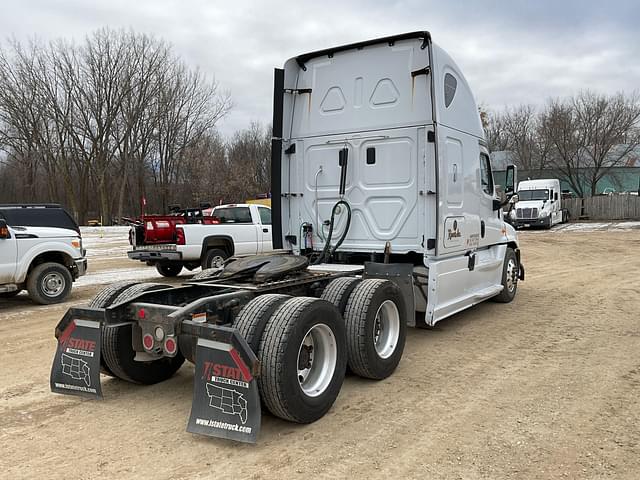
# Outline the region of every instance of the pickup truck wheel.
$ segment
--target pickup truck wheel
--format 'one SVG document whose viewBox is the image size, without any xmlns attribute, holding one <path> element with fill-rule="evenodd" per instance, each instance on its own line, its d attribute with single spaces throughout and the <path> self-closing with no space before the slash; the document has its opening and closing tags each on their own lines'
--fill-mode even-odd
<svg viewBox="0 0 640 480">
<path fill-rule="evenodd" d="M 517 257 L 514 250 L 510 248 L 507 248 L 504 261 L 502 277 L 502 283 L 503 289 L 499 295 L 493 297 L 493 300 L 500 303 L 509 303 L 514 299 L 517 290 L 519 267 Z"/>
<path fill-rule="evenodd" d="M 179 275 L 183 268 L 183 265 L 170 265 L 156 264 L 156 268 L 158 272 L 161 275 L 165 277 L 175 277 Z"/>
<path fill-rule="evenodd" d="M 344 325 L 340 314 L 335 306 L 324 300 L 308 297 L 296 297 L 288 300 L 279 306 L 266 324 L 257 355 L 261 365 L 261 375 L 257 378 L 262 400 L 269 411 L 275 416 L 298 423 L 311 423 L 322 417 L 332 406 L 343 383 L 347 361 Z"/>
<path fill-rule="evenodd" d="M 398 287 L 388 280 L 376 279 L 365 279 L 353 291 L 348 300 L 344 316 L 347 335 L 348 360 L 350 369 L 359 376 L 378 380 L 386 378 L 394 372 L 402 356 L 406 337 L 406 316 L 404 300 Z"/>
<path fill-rule="evenodd" d="M 257 297 L 248 302 L 237 315 L 234 321 L 233 326 L 238 329 L 241 334 L 255 353 L 258 352 L 260 342 L 267 322 L 271 317 L 275 310 L 283 303 L 292 297 L 288 295 L 278 294 L 265 294 Z"/>
<path fill-rule="evenodd" d="M 88 306 L 91 308 L 105 308 L 111 305 L 113 301 L 125 290 L 132 286 L 137 284 L 139 282 L 124 281 L 120 282 L 117 282 L 108 286 L 98 293 L 91 301 Z M 111 376 L 115 376 L 112 371 L 108 367 L 104 359 L 104 354 L 102 354 L 100 359 L 101 369 L 101 373 Z"/>
<path fill-rule="evenodd" d="M 341 314 L 344 314 L 349 297 L 352 292 L 360 282 L 360 279 L 349 277 L 333 279 L 325 288 L 322 293 L 321 298 L 328 301 L 337 307 Z"/>
<path fill-rule="evenodd" d="M 214 267 L 222 267 L 225 260 L 229 257 L 225 251 L 218 249 L 209 249 L 205 254 L 202 259 L 202 269 L 208 269 Z"/>
<path fill-rule="evenodd" d="M 184 363 L 185 357 L 179 352 L 173 357 L 166 357 L 156 360 L 145 362 L 134 361 L 136 353 L 132 345 L 132 324 L 118 327 L 102 328 L 102 352 L 106 365 L 114 375 L 129 382 L 143 384 L 154 384 L 170 378 L 180 367 Z M 123 291 L 113 300 L 112 305 L 130 300 L 142 293 L 168 287 L 167 285 L 148 283 L 134 284 Z"/>
<path fill-rule="evenodd" d="M 36 266 L 29 274 L 27 281 L 27 289 L 32 300 L 40 304 L 52 304 L 62 302 L 69 295 L 73 281 L 72 276 L 67 267 L 61 264 L 53 262 L 47 262 Z"/>
</svg>

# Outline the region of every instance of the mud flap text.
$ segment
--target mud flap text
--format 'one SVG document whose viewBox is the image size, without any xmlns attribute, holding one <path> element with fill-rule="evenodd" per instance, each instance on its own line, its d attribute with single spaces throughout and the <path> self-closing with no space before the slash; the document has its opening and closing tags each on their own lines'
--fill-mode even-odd
<svg viewBox="0 0 640 480">
<path fill-rule="evenodd" d="M 197 343 L 193 401 L 188 427 L 189 432 L 250 443 L 256 443 L 261 421 L 261 411 L 257 383 L 237 349 L 229 344 L 200 338 Z"/>
<path fill-rule="evenodd" d="M 102 395 L 100 381 L 100 349 L 101 327 L 99 322 L 94 321 L 74 319 L 67 326 L 58 338 L 58 345 L 51 370 L 50 383 L 52 392 L 65 394 L 69 394 L 101 399 Z"/>
</svg>

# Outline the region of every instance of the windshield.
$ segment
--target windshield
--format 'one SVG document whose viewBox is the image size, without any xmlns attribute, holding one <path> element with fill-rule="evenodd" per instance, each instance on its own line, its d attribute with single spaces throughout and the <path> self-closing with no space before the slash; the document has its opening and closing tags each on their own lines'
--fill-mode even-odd
<svg viewBox="0 0 640 480">
<path fill-rule="evenodd" d="M 252 223 L 251 215 L 249 207 L 224 207 L 222 208 L 215 208 L 211 216 L 219 218 L 220 223 Z"/>
<path fill-rule="evenodd" d="M 518 201 L 541 200 L 549 200 L 549 189 L 538 189 L 536 190 L 522 190 L 518 192 Z"/>
</svg>

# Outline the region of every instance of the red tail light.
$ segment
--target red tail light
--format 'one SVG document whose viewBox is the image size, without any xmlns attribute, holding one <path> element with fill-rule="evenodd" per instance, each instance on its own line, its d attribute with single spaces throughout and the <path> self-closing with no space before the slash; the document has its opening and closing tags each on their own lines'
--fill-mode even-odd
<svg viewBox="0 0 640 480">
<path fill-rule="evenodd" d="M 154 339 L 152 335 L 147 333 L 143 337 L 143 345 L 146 350 L 152 350 L 154 346 Z"/>
<path fill-rule="evenodd" d="M 176 353 L 177 349 L 177 345 L 176 340 L 172 337 L 170 336 L 166 338 L 164 345 L 165 350 L 169 355 L 173 355 Z"/>
<path fill-rule="evenodd" d="M 184 231 L 182 228 L 176 227 L 176 243 L 179 245 L 185 245 L 185 236 Z"/>
</svg>

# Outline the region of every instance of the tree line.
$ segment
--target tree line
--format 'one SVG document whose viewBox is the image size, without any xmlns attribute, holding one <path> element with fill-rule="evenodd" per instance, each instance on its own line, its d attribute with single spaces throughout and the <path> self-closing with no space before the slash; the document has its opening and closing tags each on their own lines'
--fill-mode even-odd
<svg viewBox="0 0 640 480">
<path fill-rule="evenodd" d="M 142 198 L 146 198 L 146 212 L 167 213 L 171 205 L 196 206 L 201 203 L 238 202 L 270 191 L 270 127 L 255 122 L 225 140 L 215 126 L 232 108 L 230 93 L 222 91 L 215 80 L 186 65 L 166 41 L 132 31 L 99 29 L 77 44 L 61 39 L 46 43 L 35 40 L 23 43 L 13 39 L 0 44 L 0 203 L 56 202 L 64 204 L 81 223 L 100 217 L 106 225 L 113 219 L 139 214 Z M 595 195 L 598 181 L 615 167 L 623 166 L 629 155 L 640 143 L 640 102 L 637 95 L 602 95 L 587 91 L 567 98 L 550 100 L 543 106 L 522 105 L 499 112 L 481 112 L 490 149 L 507 151 L 520 169 L 531 172 L 553 168 L 581 196 Z"/>
<path fill-rule="evenodd" d="M 613 95 L 598 94 L 588 90 L 566 98 L 550 99 L 541 109 L 529 104 L 507 108 L 500 112 L 481 112 L 487 140 L 492 151 L 510 151 L 510 157 L 519 168 L 528 172 L 540 172 L 546 169 L 554 169 L 580 197 L 596 195 L 598 181 L 617 167 L 625 166 L 629 156 L 640 143 L 640 98 L 635 94 L 618 93 Z"/>
<path fill-rule="evenodd" d="M 107 225 L 112 219 L 139 214 L 141 198 L 145 198 L 148 212 L 166 213 L 171 205 L 193 206 L 201 202 L 238 201 L 269 191 L 270 128 L 254 123 L 225 141 L 215 127 L 232 107 L 230 94 L 221 90 L 217 82 L 196 69 L 189 68 L 173 51 L 170 44 L 151 36 L 123 30 L 101 29 L 90 34 L 80 43 L 58 40 L 47 43 L 34 40 L 27 43 L 11 40 L 0 45 L 0 203 L 56 202 L 64 204 L 81 222 L 100 217 Z"/>
</svg>

